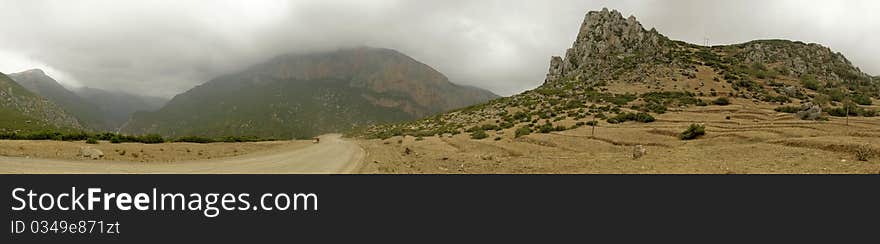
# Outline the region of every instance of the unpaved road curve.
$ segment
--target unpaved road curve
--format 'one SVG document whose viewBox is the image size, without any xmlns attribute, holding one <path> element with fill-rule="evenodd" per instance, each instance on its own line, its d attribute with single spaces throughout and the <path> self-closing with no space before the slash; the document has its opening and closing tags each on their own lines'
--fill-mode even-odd
<svg viewBox="0 0 880 244">
<path fill-rule="evenodd" d="M 7 157 L 0 156 L 0 174 L 155 174 L 272 174 L 351 173 L 356 170 L 365 153 L 356 143 L 344 139 L 338 134 L 320 136 L 320 143 L 303 147 L 283 147 L 235 157 L 197 161 L 165 163 L 122 162 L 114 161 L 77 161 Z"/>
</svg>

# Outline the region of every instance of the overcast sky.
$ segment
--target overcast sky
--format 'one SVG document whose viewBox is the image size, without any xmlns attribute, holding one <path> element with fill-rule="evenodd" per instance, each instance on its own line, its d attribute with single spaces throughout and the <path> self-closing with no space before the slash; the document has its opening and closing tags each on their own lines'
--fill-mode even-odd
<svg viewBox="0 0 880 244">
<path fill-rule="evenodd" d="M 880 74 L 880 19 L 874 16 L 880 12 L 880 1 L 870 0 L 831 1 L 827 0 L 629 0 L 603 1 L 569 0 L 319 0 L 286 1 L 274 0 L 137 1 L 107 0 L 44 1 L 40 0 L 0 0 L 0 31 L 0 72 L 11 73 L 39 67 L 69 87 L 85 86 L 170 97 L 220 75 L 231 73 L 280 54 L 317 51 L 362 45 L 396 49 L 435 68 L 457 83 L 482 87 L 502 95 L 510 95 L 542 84 L 551 55 L 561 55 L 572 44 L 586 12 L 607 7 L 620 10 L 625 16 L 634 15 L 648 30 L 652 27 L 673 39 L 702 44 L 705 37 L 713 44 L 730 44 L 756 39 L 781 38 L 820 43 L 844 54 L 864 71 L 874 75 Z"/>
</svg>

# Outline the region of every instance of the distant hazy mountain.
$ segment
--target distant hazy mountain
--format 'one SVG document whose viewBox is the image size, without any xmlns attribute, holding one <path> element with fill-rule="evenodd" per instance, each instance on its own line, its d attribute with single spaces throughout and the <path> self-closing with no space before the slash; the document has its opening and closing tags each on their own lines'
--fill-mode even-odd
<svg viewBox="0 0 880 244">
<path fill-rule="evenodd" d="M 59 106 L 46 99 L 39 96 L 29 91 L 4 74 L 0 73 L 0 132 L 27 132 L 48 129 L 83 129 L 76 118 L 66 112 Z"/>
<path fill-rule="evenodd" d="M 137 113 L 121 131 L 134 134 L 157 133 L 169 136 L 192 135 L 214 136 L 235 135 L 247 135 L 285 137 L 308 137 L 323 133 L 341 131 L 357 126 L 414 119 L 489 100 L 498 97 L 485 90 L 453 84 L 443 75 L 430 67 L 394 50 L 371 48 L 357 48 L 329 52 L 299 55 L 283 55 L 239 73 L 220 77 L 203 84 L 175 97 L 163 108 L 155 112 Z"/>
<path fill-rule="evenodd" d="M 163 106 L 169 99 L 163 98 L 137 95 L 118 91 L 108 91 L 100 89 L 85 87 L 73 90 L 75 93 L 85 100 L 96 105 L 101 112 L 104 123 L 110 126 L 108 129 L 115 131 L 130 119 L 131 115 L 139 111 L 152 111 L 157 110 Z"/>
<path fill-rule="evenodd" d="M 81 124 L 85 127 L 96 130 L 106 129 L 110 126 L 102 119 L 102 115 L 98 106 L 82 98 L 64 87 L 51 77 L 45 74 L 42 70 L 37 69 L 33 69 L 23 72 L 11 74 L 8 76 L 28 90 L 57 104 L 67 112 L 77 118 Z"/>
</svg>

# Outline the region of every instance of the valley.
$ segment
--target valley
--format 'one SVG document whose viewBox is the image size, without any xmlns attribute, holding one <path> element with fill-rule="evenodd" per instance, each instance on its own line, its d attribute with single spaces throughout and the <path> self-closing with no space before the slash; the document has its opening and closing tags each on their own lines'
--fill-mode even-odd
<svg viewBox="0 0 880 244">
<path fill-rule="evenodd" d="M 819 44 L 785 40 L 756 40 L 738 44 L 705 46 L 669 39 L 654 28 L 646 29 L 634 16 L 626 17 L 614 9 L 587 12 L 574 42 L 563 56 L 551 56 L 544 82 L 533 89 L 502 98 L 487 90 L 455 84 L 434 68 L 393 49 L 366 47 L 344 48 L 332 51 L 283 54 L 234 73 L 222 75 L 194 87 L 167 101 L 143 96 L 138 97 L 87 88 L 69 91 L 39 69 L 7 76 L 0 74 L 0 138 L 17 140 L 0 142 L 0 173 L 355 173 L 378 174 L 791 174 L 880 174 L 880 78 L 867 74 L 840 53 Z M 320 135 L 320 144 L 306 140 Z"/>
</svg>

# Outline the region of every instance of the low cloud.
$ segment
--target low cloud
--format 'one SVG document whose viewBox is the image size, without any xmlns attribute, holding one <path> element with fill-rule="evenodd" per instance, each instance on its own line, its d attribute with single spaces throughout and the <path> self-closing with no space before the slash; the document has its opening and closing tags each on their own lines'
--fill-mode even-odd
<svg viewBox="0 0 880 244">
<path fill-rule="evenodd" d="M 730 44 L 756 39 L 778 38 L 820 43 L 843 53 L 866 72 L 880 75 L 880 54 L 874 45 L 880 42 L 880 22 L 874 15 L 880 4 L 876 1 L 722 1 L 673 0 L 615 1 L 452 0 L 442 1 L 377 0 L 345 0 L 283 1 L 277 0 L 211 1 L 48 1 L 0 0 L 5 12 L 0 18 L 0 27 L 6 34 L 0 41 L 0 72 L 9 73 L 31 68 L 43 68 L 68 86 L 86 86 L 169 97 L 223 74 L 232 73 L 280 54 L 309 52 L 364 45 L 397 49 L 443 72 L 454 82 L 486 88 L 503 95 L 509 95 L 541 85 L 551 55 L 561 55 L 573 42 L 585 12 L 608 7 L 635 16 L 648 28 L 654 27 L 671 38 L 695 43 Z"/>
</svg>

